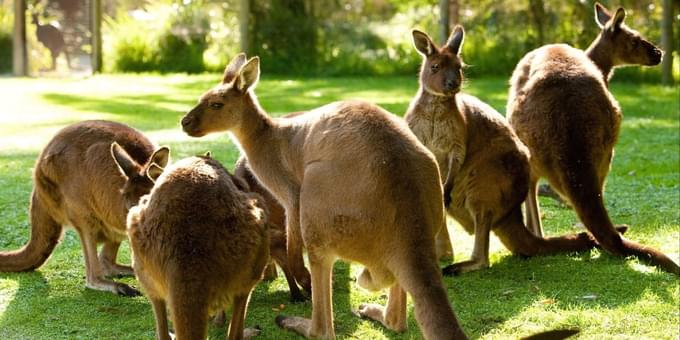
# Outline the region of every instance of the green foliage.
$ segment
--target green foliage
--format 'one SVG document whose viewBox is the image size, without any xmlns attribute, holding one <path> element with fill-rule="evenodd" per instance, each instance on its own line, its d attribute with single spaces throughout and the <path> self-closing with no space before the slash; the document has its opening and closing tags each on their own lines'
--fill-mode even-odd
<svg viewBox="0 0 680 340">
<path fill-rule="evenodd" d="M 0 73 L 10 72 L 12 69 L 12 58 L 13 44 L 12 40 L 13 24 L 13 16 L 11 7 L 0 6 Z"/>
<path fill-rule="evenodd" d="M 106 46 L 104 50 L 104 63 L 109 71 L 130 72 L 157 71 L 164 72 L 181 72 L 196 73 L 204 70 L 203 54 L 207 47 L 206 40 L 208 24 L 204 13 L 194 6 L 175 6 L 168 4 L 156 4 L 147 11 L 137 10 L 136 17 L 125 13 L 118 13 L 115 18 L 109 16 L 106 20 L 104 39 Z"/>
<path fill-rule="evenodd" d="M 583 339 L 679 339 L 680 283 L 677 278 L 630 259 L 621 259 L 596 251 L 525 259 L 512 256 L 492 235 L 490 254 L 491 268 L 444 280 L 448 295 L 463 328 L 471 338 L 496 339 L 516 339 L 545 329 L 579 327 Z M 102 75 L 77 80 L 0 78 L 0 89 L 4 104 L 0 136 L 0 251 L 20 248 L 31 237 L 28 216 L 32 166 L 40 150 L 60 127 L 85 119 L 106 119 L 124 122 L 144 132 L 158 144 L 170 146 L 175 160 L 209 151 L 230 169 L 238 157 L 238 149 L 225 133 L 193 139 L 182 133 L 177 124 L 180 117 L 195 104 L 197 96 L 220 81 L 220 74 L 159 76 L 149 75 Z M 676 207 L 680 199 L 680 145 L 677 89 L 653 85 L 620 83 L 617 73 L 610 85 L 625 115 L 611 173 L 608 177 L 605 199 L 613 221 L 631 225 L 625 237 L 664 251 L 677 262 L 680 213 Z M 69 230 L 45 265 L 30 273 L 0 273 L 0 339 L 153 339 L 154 319 L 147 297 L 124 298 L 85 288 L 83 256 L 78 236 Z M 358 98 L 372 101 L 401 116 L 418 87 L 414 75 L 401 77 L 323 78 L 273 77 L 265 73 L 256 91 L 263 107 L 276 117 L 292 111 L 310 109 L 339 99 Z M 411 299 L 408 306 L 408 330 L 404 333 L 390 332 L 377 323 L 359 319 L 352 312 L 361 302 L 386 303 L 385 293 L 361 291 L 354 281 L 362 266 L 337 263 L 333 275 L 333 301 L 336 333 L 340 339 L 422 339 L 415 319 Z M 300 339 L 276 326 L 273 319 L 279 314 L 310 317 L 311 302 L 289 304 L 286 283 L 281 275 L 276 281 L 259 283 L 251 298 L 245 325 L 260 325 L 264 331 L 257 339 Z M 548 199 L 540 199 L 546 233 L 551 236 L 582 231 L 573 211 Z M 464 89 L 503 112 L 507 94 L 507 78 L 473 78 Z M 469 258 L 474 239 L 449 219 L 449 226 L 457 261 Z M 225 328 L 210 326 L 210 339 L 224 339 Z M 124 241 L 119 259 L 123 263 L 130 263 L 129 246 Z M 134 278 L 125 278 L 121 281 L 140 287 Z"/>
</svg>

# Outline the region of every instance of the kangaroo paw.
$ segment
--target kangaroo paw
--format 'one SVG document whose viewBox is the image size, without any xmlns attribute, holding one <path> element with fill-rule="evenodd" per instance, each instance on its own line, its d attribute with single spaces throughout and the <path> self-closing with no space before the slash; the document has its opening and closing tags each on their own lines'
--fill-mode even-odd
<svg viewBox="0 0 680 340">
<path fill-rule="evenodd" d="M 117 294 L 122 296 L 133 297 L 142 295 L 140 291 L 126 284 L 122 283 L 117 283 L 116 286 L 116 290 Z"/>
<path fill-rule="evenodd" d="M 490 266 L 484 261 L 480 261 L 468 260 L 470 261 L 465 261 L 457 263 L 452 264 L 442 269 L 442 274 L 446 276 L 457 276 L 464 273 L 486 268 Z"/>
</svg>

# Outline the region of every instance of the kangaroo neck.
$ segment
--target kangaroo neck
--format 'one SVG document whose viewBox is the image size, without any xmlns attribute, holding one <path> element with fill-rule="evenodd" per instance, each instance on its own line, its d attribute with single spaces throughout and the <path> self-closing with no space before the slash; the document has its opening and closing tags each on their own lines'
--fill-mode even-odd
<svg viewBox="0 0 680 340">
<path fill-rule="evenodd" d="M 608 83 L 611 76 L 612 71 L 614 64 L 611 56 L 610 49 L 603 41 L 600 34 L 591 44 L 585 52 L 588 57 L 592 60 L 601 72 L 605 83 L 608 88 Z"/>
<path fill-rule="evenodd" d="M 257 102 L 256 98 L 251 98 L 253 104 L 249 106 L 243 111 L 241 121 L 236 129 L 231 130 L 234 136 L 249 159 L 254 155 L 259 154 L 261 149 L 273 146 L 272 139 L 277 127 L 276 123 L 270 118 Z"/>
<path fill-rule="evenodd" d="M 459 113 L 456 98 L 456 94 L 449 96 L 443 96 L 435 95 L 427 91 L 421 86 L 417 95 L 416 100 L 417 106 L 419 106 L 416 110 L 421 112 L 436 119 L 441 115 L 448 115 L 452 113 Z"/>
</svg>

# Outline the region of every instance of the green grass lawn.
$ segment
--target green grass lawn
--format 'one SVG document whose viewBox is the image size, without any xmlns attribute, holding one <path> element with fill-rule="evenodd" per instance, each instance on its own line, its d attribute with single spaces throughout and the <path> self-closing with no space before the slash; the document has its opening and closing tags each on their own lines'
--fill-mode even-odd
<svg viewBox="0 0 680 340">
<path fill-rule="evenodd" d="M 631 259 L 619 259 L 600 252 L 522 259 L 513 256 L 492 236 L 491 268 L 445 280 L 450 300 L 467 334 L 474 338 L 513 338 L 556 327 L 579 327 L 582 338 L 603 339 L 679 339 L 680 284 L 677 278 Z M 239 153 L 225 133 L 194 140 L 182 133 L 178 121 L 204 91 L 216 84 L 219 74 L 192 76 L 99 76 L 82 80 L 0 79 L 0 250 L 17 249 L 27 241 L 30 228 L 27 215 L 33 164 L 40 150 L 57 130 L 68 124 L 86 119 L 106 119 L 126 123 L 147 133 L 157 143 L 170 146 L 174 160 L 209 151 L 231 169 Z M 606 192 L 607 206 L 614 222 L 631 225 L 626 237 L 660 249 L 678 262 L 680 222 L 680 152 L 678 88 L 619 83 L 614 79 L 611 87 L 626 116 Z M 46 264 L 33 273 L 0 273 L 0 339 L 150 339 L 155 335 L 152 310 L 145 297 L 127 298 L 85 288 L 83 257 L 77 234 L 69 230 Z M 360 98 L 372 101 L 401 116 L 417 88 L 416 77 L 308 79 L 269 78 L 265 75 L 257 90 L 262 106 L 274 116 L 312 108 L 338 99 Z M 386 303 L 386 294 L 365 292 L 355 285 L 354 278 L 362 267 L 338 262 L 335 268 L 333 296 L 336 333 L 340 338 L 383 339 L 416 339 L 421 337 L 409 304 L 409 330 L 402 334 L 393 333 L 374 323 L 356 318 L 351 312 L 363 301 Z M 287 287 L 282 277 L 273 282 L 260 284 L 253 293 L 245 324 L 263 327 L 262 339 L 297 338 L 278 329 L 273 320 L 278 313 L 311 317 L 311 303 L 289 304 Z M 548 199 L 542 199 L 545 231 L 550 235 L 579 231 L 574 213 Z M 507 92 L 506 79 L 472 79 L 465 88 L 503 113 Z M 449 219 L 457 261 L 468 257 L 472 247 L 472 238 Z M 211 338 L 223 338 L 225 330 L 211 326 Z M 129 262 L 129 248 L 124 244 L 120 259 Z M 132 277 L 122 280 L 139 288 Z"/>
</svg>

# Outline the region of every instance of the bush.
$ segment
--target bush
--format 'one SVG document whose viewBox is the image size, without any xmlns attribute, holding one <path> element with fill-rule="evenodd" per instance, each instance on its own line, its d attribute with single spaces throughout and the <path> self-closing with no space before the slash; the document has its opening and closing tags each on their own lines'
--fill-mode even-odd
<svg viewBox="0 0 680 340">
<path fill-rule="evenodd" d="M 104 30 L 104 40 L 106 44 L 104 50 L 104 63 L 106 71 L 129 72 L 157 71 L 162 72 L 183 72 L 194 73 L 204 71 L 203 54 L 207 46 L 206 41 L 207 23 L 201 14 L 195 9 L 185 7 L 160 4 L 145 11 L 138 10 L 131 13 L 119 13 L 115 19 L 111 17 L 107 18 Z"/>
</svg>

